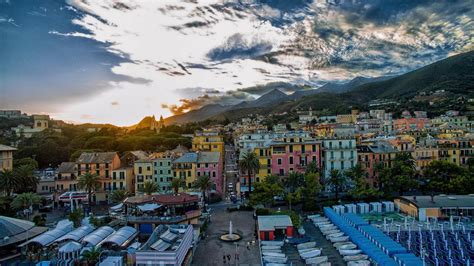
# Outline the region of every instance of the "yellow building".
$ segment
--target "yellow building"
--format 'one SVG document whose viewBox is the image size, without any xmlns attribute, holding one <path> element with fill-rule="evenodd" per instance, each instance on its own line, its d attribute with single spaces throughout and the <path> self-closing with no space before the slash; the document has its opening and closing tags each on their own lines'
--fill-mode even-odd
<svg viewBox="0 0 474 266">
<path fill-rule="evenodd" d="M 190 188 L 196 180 L 196 172 L 198 157 L 198 153 L 185 153 L 180 157 L 173 161 L 173 174 L 174 178 L 179 178 L 185 182 L 186 186 Z"/>
<path fill-rule="evenodd" d="M 78 180 L 77 179 L 77 166 L 75 162 L 62 162 L 58 168 L 58 172 L 55 179 L 55 185 L 57 196 L 58 196 L 67 191 L 76 191 L 78 190 L 77 185 Z M 55 198 L 58 199 L 58 197 Z"/>
<path fill-rule="evenodd" d="M 222 161 L 224 160 L 225 148 L 224 137 L 215 131 L 203 131 L 201 132 L 196 132 L 193 137 L 192 144 L 192 151 L 200 151 L 219 152 L 221 156 Z"/>
<path fill-rule="evenodd" d="M 134 168 L 132 167 L 122 167 L 112 171 L 112 178 L 111 183 L 112 191 L 117 190 L 125 190 L 131 194 L 132 194 L 136 191 L 135 189 L 135 185 Z"/>
<path fill-rule="evenodd" d="M 438 141 L 438 145 L 439 153 L 438 151 L 439 156 L 439 160 L 442 160 L 454 163 L 458 165 L 460 165 L 460 151 L 458 145 L 458 141 L 454 140 L 440 140 Z"/>
<path fill-rule="evenodd" d="M 474 210 L 472 206 L 474 206 L 474 197 L 467 195 L 445 195 L 441 194 L 433 197 L 427 196 L 402 196 L 394 200 L 394 204 L 399 208 L 401 212 L 414 217 L 421 221 L 426 221 L 430 218 L 442 219 L 447 220 L 450 216 L 460 217 L 460 216 L 473 219 L 474 215 Z"/>
<path fill-rule="evenodd" d="M 135 181 L 135 191 L 137 195 L 139 194 L 143 194 L 141 191 L 143 188 L 144 183 L 148 181 L 154 181 L 153 178 L 153 161 L 150 159 L 142 159 L 135 161 L 134 165 Z"/>
<path fill-rule="evenodd" d="M 348 123 L 352 123 L 354 122 L 354 118 L 352 114 L 345 114 L 341 115 L 337 115 L 336 118 L 336 122 L 338 123 L 342 123 L 346 124 Z"/>
<path fill-rule="evenodd" d="M 0 169 L 1 171 L 6 170 L 12 170 L 13 168 L 13 151 L 14 151 L 18 150 L 15 148 L 0 144 Z"/>
<path fill-rule="evenodd" d="M 437 147 L 435 146 L 429 146 L 417 145 L 414 150 L 414 151 L 411 152 L 412 156 L 415 161 L 416 165 L 416 170 L 421 171 L 433 161 L 439 160 L 439 151 Z"/>
<path fill-rule="evenodd" d="M 259 165 L 260 165 L 257 175 L 256 173 L 256 178 L 257 182 L 260 181 L 264 181 L 266 176 L 271 175 L 272 173 L 271 148 L 267 147 L 258 147 L 254 149 L 254 150 L 259 160 Z"/>
</svg>

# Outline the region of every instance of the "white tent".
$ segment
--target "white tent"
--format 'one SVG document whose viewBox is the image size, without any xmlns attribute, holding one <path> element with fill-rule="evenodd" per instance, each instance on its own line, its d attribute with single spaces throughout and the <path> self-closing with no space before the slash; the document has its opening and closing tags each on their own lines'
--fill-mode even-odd
<svg viewBox="0 0 474 266">
<path fill-rule="evenodd" d="M 148 203 L 146 204 L 145 204 L 137 206 L 142 212 L 151 211 L 155 210 L 161 207 L 162 205 L 155 203 Z"/>
</svg>

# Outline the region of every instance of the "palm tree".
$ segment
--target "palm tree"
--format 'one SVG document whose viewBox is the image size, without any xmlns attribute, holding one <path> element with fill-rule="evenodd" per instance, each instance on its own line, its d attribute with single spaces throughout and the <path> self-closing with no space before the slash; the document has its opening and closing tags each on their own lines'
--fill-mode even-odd
<svg viewBox="0 0 474 266">
<path fill-rule="evenodd" d="M 100 186 L 100 177 L 97 175 L 88 172 L 78 178 L 78 188 L 81 189 L 86 190 L 88 194 L 88 202 L 89 206 L 91 206 L 92 200 L 92 193 L 97 190 Z"/>
<path fill-rule="evenodd" d="M 23 193 L 16 196 L 13 200 L 11 204 L 12 208 L 19 210 L 22 210 L 27 209 L 36 204 L 39 204 L 41 201 L 41 197 L 38 195 L 34 193 L 29 192 L 27 193 Z"/>
<path fill-rule="evenodd" d="M 144 182 L 143 186 L 141 190 L 145 195 L 150 195 L 154 193 L 159 191 L 160 188 L 159 187 L 157 183 L 153 181 L 147 180 L 149 181 Z"/>
<path fill-rule="evenodd" d="M 308 164 L 307 165 L 305 171 L 306 174 L 313 173 L 318 173 L 319 171 L 318 165 L 317 165 L 316 161 L 313 161 Z"/>
<path fill-rule="evenodd" d="M 6 196 L 8 196 L 8 197 L 18 188 L 20 184 L 19 180 L 15 175 L 13 171 L 11 170 L 4 169 L 0 174 L 0 189 L 5 192 Z"/>
<path fill-rule="evenodd" d="M 179 188 L 183 187 L 183 185 L 184 181 L 183 181 L 179 178 L 173 178 L 171 182 L 171 187 L 172 187 L 175 194 L 178 194 L 179 192 Z"/>
<path fill-rule="evenodd" d="M 249 181 L 249 192 L 248 190 L 249 199 L 252 189 L 251 185 L 252 179 L 252 173 L 257 173 L 255 172 L 259 170 L 260 164 L 258 158 L 254 152 L 246 152 L 239 161 L 239 166 L 242 171 L 246 171 L 248 175 Z"/>
<path fill-rule="evenodd" d="M 333 186 L 334 188 L 336 200 L 337 199 L 339 198 L 339 193 L 342 189 L 345 183 L 345 179 L 343 175 L 339 170 L 335 169 L 332 169 L 330 173 L 329 184 Z"/>
<path fill-rule="evenodd" d="M 34 175 L 34 169 L 32 165 L 20 165 L 19 167 L 15 168 L 14 173 L 20 185 L 18 188 L 19 193 L 20 192 L 31 192 L 36 191 L 36 188 L 39 182 L 39 179 L 35 176 Z"/>
<path fill-rule="evenodd" d="M 83 261 L 84 259 L 88 265 L 96 265 L 97 262 L 100 258 L 101 251 L 100 248 L 96 248 L 95 246 L 90 249 L 83 252 L 82 257 Z"/>
<path fill-rule="evenodd" d="M 195 187 L 200 189 L 202 193 L 203 202 L 205 203 L 206 201 L 206 192 L 212 188 L 213 182 L 211 178 L 207 175 L 203 175 L 198 178 L 195 183 Z M 204 205 L 205 207 L 205 204 Z M 204 209 L 205 211 L 205 208 Z"/>
<path fill-rule="evenodd" d="M 129 194 L 128 191 L 124 190 L 114 190 L 112 193 L 111 198 L 113 202 L 121 202 L 127 198 Z"/>
</svg>

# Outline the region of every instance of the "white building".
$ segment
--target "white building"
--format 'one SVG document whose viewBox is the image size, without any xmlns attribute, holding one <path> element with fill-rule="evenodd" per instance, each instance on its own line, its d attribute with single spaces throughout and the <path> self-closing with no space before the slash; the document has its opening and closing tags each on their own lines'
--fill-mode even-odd
<svg viewBox="0 0 474 266">
<path fill-rule="evenodd" d="M 332 170 L 338 170 L 344 173 L 344 172 L 357 164 L 357 157 L 356 140 L 351 138 L 344 139 L 340 138 L 341 139 L 328 139 L 322 140 L 322 158 L 323 178 L 327 180 L 329 177 Z"/>
<path fill-rule="evenodd" d="M 187 254 L 191 252 L 193 241 L 193 225 L 159 225 L 152 234 L 145 244 L 136 251 L 136 266 L 157 265 L 170 265 L 179 266 L 184 265 L 185 259 L 190 256 Z"/>
</svg>

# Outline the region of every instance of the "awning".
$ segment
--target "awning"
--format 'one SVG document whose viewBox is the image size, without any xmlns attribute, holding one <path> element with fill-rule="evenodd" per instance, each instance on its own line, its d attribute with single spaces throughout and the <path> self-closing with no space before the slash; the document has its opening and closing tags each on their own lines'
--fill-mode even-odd
<svg viewBox="0 0 474 266">
<path fill-rule="evenodd" d="M 113 211 L 116 211 L 122 209 L 123 205 L 123 203 L 121 203 L 119 204 L 111 207 L 109 208 Z"/>
<path fill-rule="evenodd" d="M 145 204 L 137 206 L 140 210 L 144 212 L 147 211 L 152 211 L 157 209 L 161 207 L 163 205 L 159 204 L 153 203 L 147 203 L 149 204 Z"/>
</svg>

